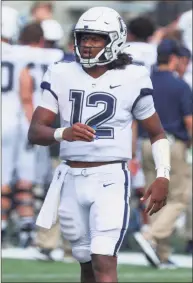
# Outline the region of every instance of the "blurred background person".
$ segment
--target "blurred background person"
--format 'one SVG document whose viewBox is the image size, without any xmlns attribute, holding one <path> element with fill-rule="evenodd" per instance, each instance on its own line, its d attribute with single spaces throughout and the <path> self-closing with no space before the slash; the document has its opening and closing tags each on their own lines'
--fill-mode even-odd
<svg viewBox="0 0 193 283">
<path fill-rule="evenodd" d="M 36 148 L 29 143 L 27 137 L 27 132 L 34 108 L 33 103 L 34 98 L 33 95 L 35 88 L 37 88 L 36 81 L 31 77 L 30 72 L 33 67 L 33 50 L 40 49 L 44 47 L 43 31 L 38 23 L 25 26 L 21 31 L 19 38 L 21 46 L 19 47 L 26 61 L 26 65 L 21 72 L 19 79 L 20 86 L 19 91 L 22 109 L 20 117 L 20 142 L 18 150 L 18 155 L 16 167 L 15 193 L 14 197 L 15 205 L 17 211 L 23 211 L 29 210 L 31 211 L 31 215 L 22 219 L 18 224 L 19 230 L 18 229 L 19 245 L 21 247 L 25 247 L 29 246 L 33 243 L 34 233 L 34 220 L 35 211 L 33 189 L 36 182 L 36 156 L 35 152 Z"/>
<path fill-rule="evenodd" d="M 174 230 L 176 219 L 186 208 L 190 191 L 187 182 L 187 164 L 185 158 L 185 153 L 187 145 L 192 139 L 192 93 L 188 85 L 174 74 L 177 70 L 181 55 L 179 46 L 174 40 L 166 39 L 159 44 L 158 49 L 157 66 L 151 75 L 154 91 L 153 95 L 155 106 L 163 126 L 171 145 L 171 166 L 172 170 L 171 174 L 169 196 L 166 206 L 156 215 L 151 217 L 151 225 L 144 235 L 139 235 L 138 242 L 151 263 L 155 263 L 154 257 L 158 256 L 160 263 L 159 267 L 164 268 L 174 268 L 175 264 L 170 259 L 170 249 L 169 238 Z M 147 140 L 146 134 L 141 128 L 141 136 L 143 136 L 142 152 L 143 154 L 143 166 L 145 174 L 147 187 L 151 182 L 152 178 L 154 178 L 153 161 L 150 155 L 150 144 Z M 155 245 L 156 252 L 150 259 L 147 253 L 147 246 L 153 255 L 152 245 Z"/>
<path fill-rule="evenodd" d="M 13 193 L 13 189 L 12 185 L 13 175 L 15 167 L 15 154 L 17 150 L 17 146 L 19 126 L 19 116 L 20 108 L 18 92 L 18 88 L 17 75 L 19 71 L 22 67 L 21 54 L 15 52 L 14 47 L 11 43 L 13 38 L 17 31 L 18 12 L 14 9 L 10 7 L 4 6 L 2 8 L 2 19 L 1 42 L 2 52 L 1 65 L 2 83 L 1 81 L 2 107 L 2 172 L 1 195 L 1 227 L 2 245 L 5 246 L 5 239 L 7 235 L 8 222 L 10 213 L 12 207 Z"/>
<path fill-rule="evenodd" d="M 32 4 L 31 11 L 31 15 L 34 21 L 36 21 L 40 22 L 44 20 L 49 20 L 53 18 L 54 7 L 52 1 L 34 1 L 34 4 Z"/>
<path fill-rule="evenodd" d="M 187 145 L 186 156 L 186 160 L 188 165 L 187 172 L 187 183 L 188 181 L 187 188 L 188 186 L 190 192 L 190 196 L 185 212 L 185 217 L 186 215 L 185 222 L 185 237 L 186 241 L 185 252 L 189 254 L 192 254 L 193 250 L 192 229 L 192 145 L 191 140 Z M 192 56 L 190 50 L 183 46 L 182 45 L 180 53 L 181 51 L 181 54 L 180 61 L 178 65 L 177 72 L 180 78 L 185 80 L 192 89 L 192 76 L 190 80 L 190 76 L 186 76 L 187 74 L 187 67 L 188 69 L 192 58 Z"/>
<path fill-rule="evenodd" d="M 41 90 L 40 86 L 42 78 L 49 64 L 59 61 L 63 58 L 63 51 L 58 49 L 45 48 L 45 44 L 44 31 L 40 23 L 36 22 L 32 22 L 32 23 L 25 25 L 21 31 L 19 39 L 21 44 L 23 45 L 23 50 L 28 58 L 27 66 L 22 71 L 20 78 L 20 96 L 23 110 L 23 114 L 21 120 L 21 130 L 23 143 L 21 143 L 20 152 L 17 164 L 17 178 L 18 180 L 16 186 L 19 191 L 23 190 L 30 186 L 31 187 L 36 186 L 32 189 L 37 200 L 39 200 L 37 210 L 39 209 L 45 196 L 46 189 L 50 181 L 52 174 L 51 160 L 50 156 L 49 149 L 41 146 L 35 146 L 30 145 L 27 138 L 27 134 L 33 111 L 34 111 L 38 104 L 38 102 L 41 98 Z M 28 223 L 25 224 L 25 230 L 34 230 L 34 221 L 28 219 Z M 23 240 L 20 245 L 24 247 L 28 246 L 29 244 L 26 239 L 24 241 L 24 233 L 20 233 Z M 28 181 L 25 180 L 28 175 Z"/>
<path fill-rule="evenodd" d="M 142 143 L 141 139 L 138 134 L 138 123 L 135 121 L 133 121 L 132 132 L 133 137 L 133 142 L 132 159 L 129 163 L 129 168 L 131 172 L 132 191 L 131 206 L 132 208 L 130 221 L 128 229 L 128 233 L 133 232 L 135 238 L 135 232 L 140 230 L 143 231 L 147 229 L 148 221 L 148 216 L 145 212 L 145 205 L 140 202 L 140 199 L 143 195 L 145 191 L 145 179 L 144 172 L 142 166 Z M 156 62 L 157 56 L 157 50 L 156 45 L 151 43 L 151 39 L 156 29 L 155 25 L 152 20 L 144 16 L 140 16 L 132 19 L 128 22 L 127 27 L 127 40 L 129 45 L 128 49 L 131 54 L 133 58 L 133 64 L 137 64 L 144 65 L 148 70 L 150 74 L 151 72 L 152 68 Z M 123 244 L 124 247 L 126 247 L 127 236 L 125 238 Z M 130 228 L 134 226 L 134 229 Z"/>
<path fill-rule="evenodd" d="M 156 63 L 157 53 L 157 49 L 156 45 L 151 43 L 150 40 L 155 30 L 155 24 L 149 19 L 145 17 L 138 17 L 133 19 L 128 23 L 127 27 L 128 31 L 128 35 L 127 40 L 129 44 L 129 49 L 133 58 L 133 63 L 139 63 L 143 64 L 151 71 L 152 66 Z"/>
</svg>

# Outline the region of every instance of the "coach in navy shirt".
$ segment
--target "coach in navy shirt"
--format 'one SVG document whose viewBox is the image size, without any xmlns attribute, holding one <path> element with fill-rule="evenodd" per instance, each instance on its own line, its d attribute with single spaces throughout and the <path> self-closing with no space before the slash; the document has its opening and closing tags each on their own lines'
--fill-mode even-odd
<svg viewBox="0 0 193 283">
<path fill-rule="evenodd" d="M 169 267 L 174 264 L 169 260 L 170 250 L 168 240 L 174 229 L 175 222 L 178 217 L 185 208 L 187 204 L 188 196 L 187 174 L 188 166 L 185 160 L 186 145 L 192 141 L 192 93 L 187 83 L 180 79 L 175 72 L 177 69 L 179 63 L 180 53 L 180 48 L 174 40 L 164 39 L 158 47 L 157 67 L 154 69 L 151 77 L 154 89 L 153 97 L 156 109 L 171 144 L 171 168 L 170 187 L 167 205 L 162 208 L 160 212 L 156 216 L 156 221 L 152 220 L 152 224 L 145 238 L 148 244 L 150 240 L 154 240 L 157 244 L 157 252 L 160 262 L 163 267 Z M 151 146 L 147 138 L 147 134 L 140 127 L 139 134 L 143 139 L 142 145 L 143 163 L 146 180 L 146 185 L 149 186 L 155 177 L 155 171 L 154 164 L 151 153 Z M 141 246 L 143 249 L 143 244 Z"/>
</svg>

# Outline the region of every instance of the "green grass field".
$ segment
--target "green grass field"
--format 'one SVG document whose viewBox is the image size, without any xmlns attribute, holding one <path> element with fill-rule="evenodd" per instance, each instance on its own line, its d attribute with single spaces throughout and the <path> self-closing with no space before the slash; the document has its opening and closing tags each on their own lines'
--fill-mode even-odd
<svg viewBox="0 0 193 283">
<path fill-rule="evenodd" d="M 24 260 L 19 260 L 3 259 L 1 263 L 2 265 L 2 282 L 55 282 L 79 282 L 79 265 L 75 263 L 48 262 Z M 123 265 L 119 265 L 118 269 L 119 273 L 119 282 L 192 282 L 192 269 L 182 269 L 182 268 L 175 270 L 156 270 L 152 268 L 148 267 L 132 266 Z"/>
</svg>

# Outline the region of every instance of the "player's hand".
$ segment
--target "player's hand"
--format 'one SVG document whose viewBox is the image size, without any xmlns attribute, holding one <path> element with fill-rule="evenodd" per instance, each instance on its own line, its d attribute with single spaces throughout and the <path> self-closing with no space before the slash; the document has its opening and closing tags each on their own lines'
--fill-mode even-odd
<svg viewBox="0 0 193 283">
<path fill-rule="evenodd" d="M 82 124 L 78 122 L 78 123 L 73 124 L 72 127 L 66 128 L 63 132 L 63 139 L 70 142 L 75 141 L 84 141 L 89 142 L 94 141 L 92 140 L 96 137 L 95 134 L 95 130 L 87 125 L 83 124 Z"/>
<path fill-rule="evenodd" d="M 145 202 L 150 196 L 150 201 L 145 211 L 147 214 L 148 212 L 150 216 L 151 215 L 159 211 L 162 207 L 166 205 L 167 201 L 168 190 L 169 184 L 169 180 L 165 178 L 159 176 L 149 188 L 141 199 L 142 202 Z"/>
</svg>

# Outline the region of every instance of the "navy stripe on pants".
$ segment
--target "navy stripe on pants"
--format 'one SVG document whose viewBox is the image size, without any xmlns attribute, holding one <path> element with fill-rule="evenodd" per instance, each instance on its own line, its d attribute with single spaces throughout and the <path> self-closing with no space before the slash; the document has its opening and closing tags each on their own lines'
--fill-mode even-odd
<svg viewBox="0 0 193 283">
<path fill-rule="evenodd" d="M 125 181 L 124 186 L 125 190 L 124 199 L 125 203 L 124 210 L 124 214 L 122 228 L 120 234 L 120 236 L 115 246 L 114 254 L 112 255 L 116 256 L 117 253 L 120 248 L 121 245 L 124 238 L 125 233 L 127 228 L 128 209 L 128 204 L 127 200 L 128 192 L 128 187 L 129 183 L 128 174 L 127 170 L 125 168 L 126 164 L 124 161 L 122 164 L 122 169 L 124 173 L 125 177 Z"/>
</svg>

